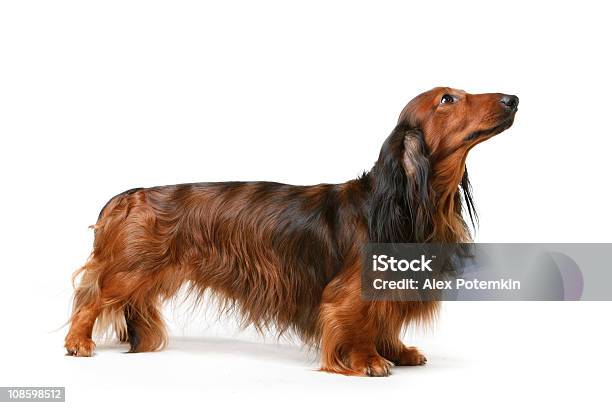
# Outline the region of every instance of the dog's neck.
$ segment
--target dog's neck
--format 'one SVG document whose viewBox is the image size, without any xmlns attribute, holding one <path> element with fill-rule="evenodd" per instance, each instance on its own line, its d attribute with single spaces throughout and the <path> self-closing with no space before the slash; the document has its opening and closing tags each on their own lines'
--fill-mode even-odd
<svg viewBox="0 0 612 408">
<path fill-rule="evenodd" d="M 468 227 L 462 216 L 462 200 L 459 188 L 465 173 L 465 156 L 451 155 L 441 160 L 433 165 L 431 178 L 431 187 L 434 198 L 433 227 L 432 240 L 438 242 L 471 242 L 471 235 Z"/>
</svg>

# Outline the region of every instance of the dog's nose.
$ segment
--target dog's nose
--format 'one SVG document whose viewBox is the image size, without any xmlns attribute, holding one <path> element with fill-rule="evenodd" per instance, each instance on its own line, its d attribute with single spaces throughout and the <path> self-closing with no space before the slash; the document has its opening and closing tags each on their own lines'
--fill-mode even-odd
<svg viewBox="0 0 612 408">
<path fill-rule="evenodd" d="M 517 96 L 513 95 L 502 95 L 500 102 L 509 109 L 512 110 L 516 110 L 518 106 L 519 102 L 519 98 Z"/>
</svg>

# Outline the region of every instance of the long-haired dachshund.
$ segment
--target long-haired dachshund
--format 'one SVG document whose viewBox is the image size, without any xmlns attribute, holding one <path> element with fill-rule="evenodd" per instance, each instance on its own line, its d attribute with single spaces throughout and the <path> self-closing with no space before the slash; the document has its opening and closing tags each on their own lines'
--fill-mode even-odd
<svg viewBox="0 0 612 408">
<path fill-rule="evenodd" d="M 449 88 L 435 88 L 414 98 L 401 112 L 397 126 L 385 141 L 372 170 L 347 183 L 297 186 L 266 182 L 230 182 L 186 184 L 129 190 L 112 198 L 101 211 L 95 229 L 94 247 L 88 262 L 74 275 L 83 274 L 76 288 L 70 328 L 64 343 L 69 355 L 92 356 L 95 345 L 91 338 L 94 325 L 113 329 L 120 341 L 129 342 L 131 352 L 158 351 L 168 340 L 159 307 L 185 285 L 200 298 L 208 288 L 226 307 L 238 309 L 245 325 L 251 324 L 260 330 L 294 331 L 307 343 L 321 348 L 321 370 L 350 375 L 387 376 L 392 365 L 423 365 L 427 359 L 415 348 L 405 346 L 399 338 L 404 325 L 426 321 L 436 314 L 438 302 L 417 302 L 365 301 L 360 296 L 361 254 L 366 243 L 427 242 L 469 242 L 469 227 L 462 214 L 473 220 L 475 215 L 465 163 L 468 152 L 475 145 L 512 126 L 519 99 L 515 96 L 496 93 L 472 94 Z"/>
</svg>

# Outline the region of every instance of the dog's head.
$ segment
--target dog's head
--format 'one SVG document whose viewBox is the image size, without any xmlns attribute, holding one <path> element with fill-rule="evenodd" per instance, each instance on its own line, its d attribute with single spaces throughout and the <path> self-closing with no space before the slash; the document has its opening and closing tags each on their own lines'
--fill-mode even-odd
<svg viewBox="0 0 612 408">
<path fill-rule="evenodd" d="M 396 128 L 383 144 L 378 160 L 372 171 L 374 185 L 370 215 L 370 239 L 375 242 L 421 242 L 432 239 L 445 242 L 461 242 L 469 239 L 469 231 L 462 217 L 462 200 L 474 224 L 476 216 L 465 165 L 467 154 L 475 145 L 503 131 L 512 125 L 518 106 L 518 97 L 499 93 L 469 94 L 460 90 L 440 87 L 423 93 L 413 99 L 402 111 Z M 464 199 L 460 198 L 460 189 Z"/>
<path fill-rule="evenodd" d="M 399 122 L 421 131 L 425 142 L 433 159 L 440 160 L 452 155 L 463 158 L 473 146 L 505 130 L 511 126 L 518 108 L 519 100 L 516 96 L 499 93 L 469 94 L 464 91 L 445 87 L 438 87 L 419 95 L 409 102 L 400 115 Z"/>
</svg>

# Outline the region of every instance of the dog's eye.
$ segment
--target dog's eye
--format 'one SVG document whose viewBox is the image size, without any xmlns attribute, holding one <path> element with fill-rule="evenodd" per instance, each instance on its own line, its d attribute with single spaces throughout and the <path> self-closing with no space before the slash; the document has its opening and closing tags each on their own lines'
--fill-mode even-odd
<svg viewBox="0 0 612 408">
<path fill-rule="evenodd" d="M 448 94 L 444 94 L 441 99 L 440 102 L 441 106 L 443 104 L 450 104 L 454 102 L 455 100 L 453 96 Z"/>
</svg>

